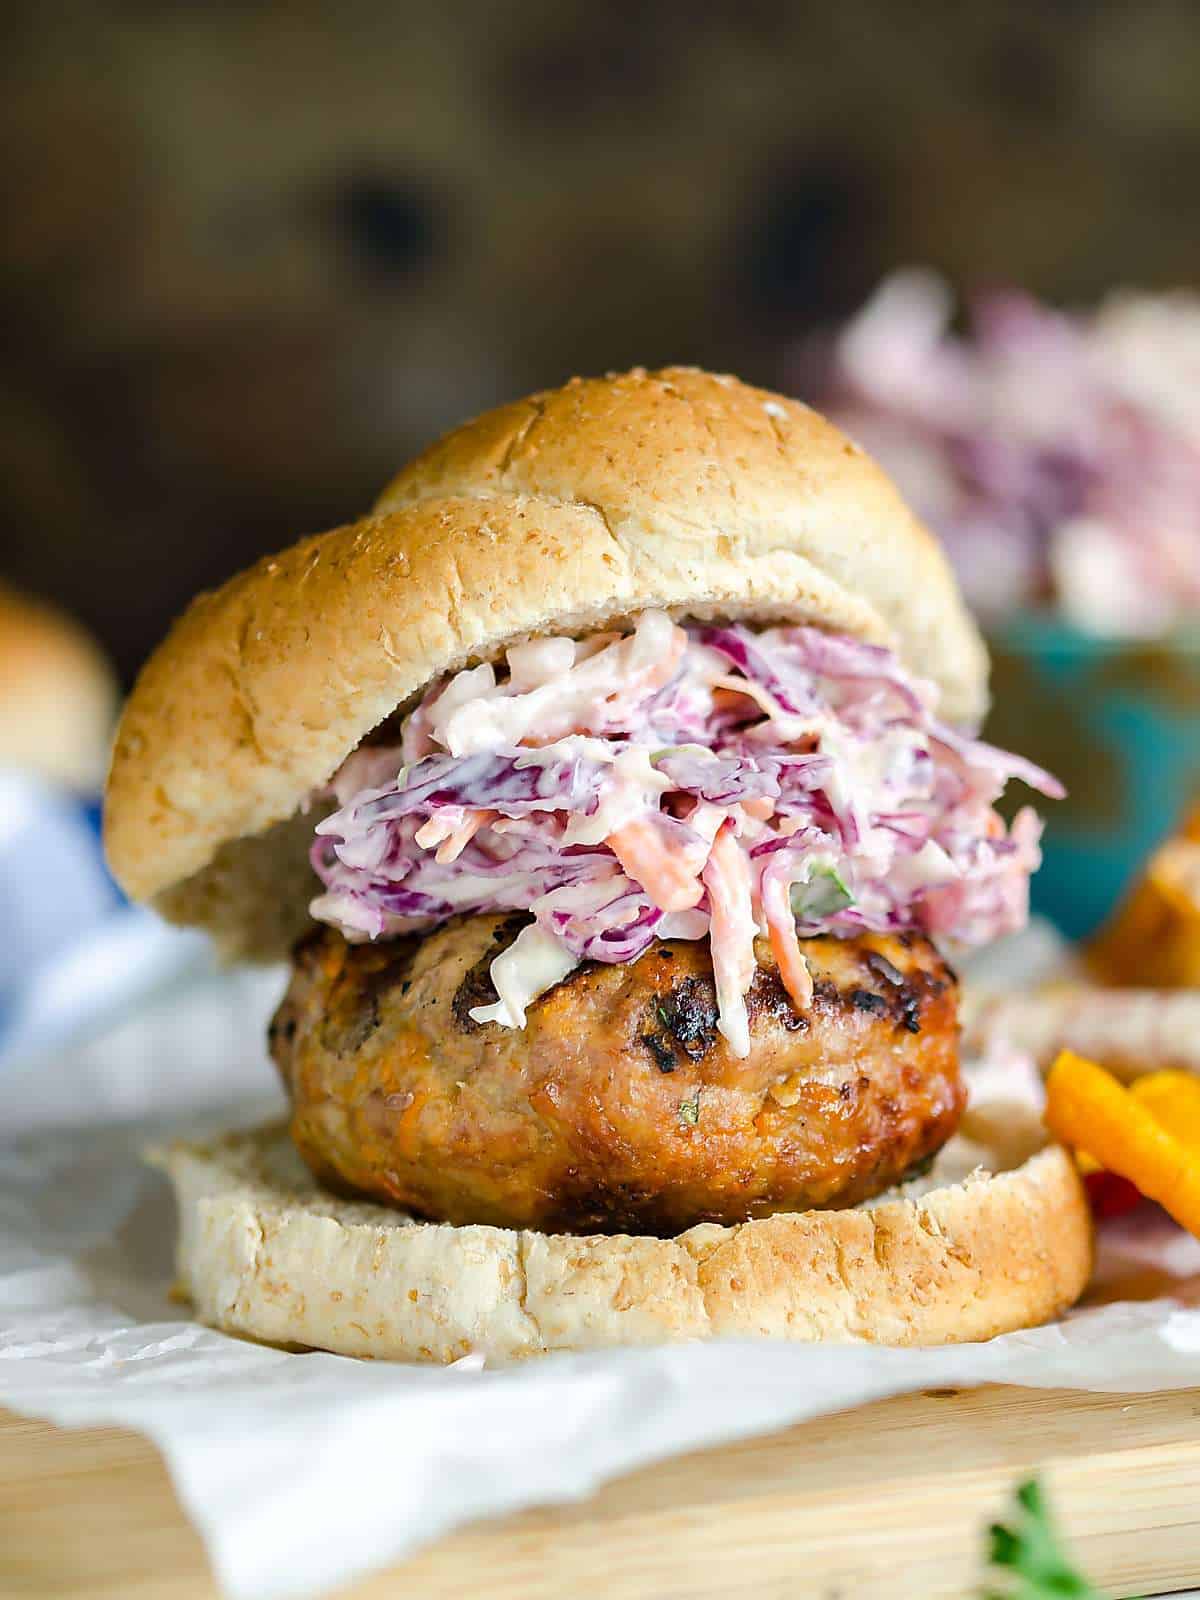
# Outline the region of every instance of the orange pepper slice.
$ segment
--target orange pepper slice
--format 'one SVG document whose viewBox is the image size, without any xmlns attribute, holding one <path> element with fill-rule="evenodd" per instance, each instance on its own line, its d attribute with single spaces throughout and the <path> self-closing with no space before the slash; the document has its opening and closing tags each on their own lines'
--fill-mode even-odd
<svg viewBox="0 0 1200 1600">
<path fill-rule="evenodd" d="M 1165 1070 L 1147 1074 L 1134 1080 L 1130 1086 L 1130 1092 L 1137 1101 L 1148 1109 L 1159 1123 L 1171 1134 L 1200 1151 L 1200 1078 L 1186 1071 Z"/>
<path fill-rule="evenodd" d="M 1128 1092 L 1148 1109 L 1166 1131 L 1200 1150 L 1200 1078 L 1186 1071 L 1164 1070 L 1143 1075 L 1128 1085 Z M 1075 1152 L 1077 1166 L 1084 1175 L 1101 1172 L 1103 1168 L 1088 1151 L 1080 1149 Z"/>
<path fill-rule="evenodd" d="M 1052 1134 L 1064 1144 L 1086 1151 L 1106 1170 L 1127 1178 L 1142 1194 L 1158 1202 L 1182 1226 L 1200 1237 L 1200 1145 L 1165 1128 L 1151 1109 L 1100 1066 L 1066 1050 L 1060 1053 L 1048 1075 L 1045 1121 Z"/>
</svg>

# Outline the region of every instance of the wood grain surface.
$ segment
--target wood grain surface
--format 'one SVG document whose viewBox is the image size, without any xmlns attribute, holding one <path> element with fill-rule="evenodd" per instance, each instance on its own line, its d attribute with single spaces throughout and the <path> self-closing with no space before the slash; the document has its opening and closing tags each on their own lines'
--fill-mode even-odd
<svg viewBox="0 0 1200 1600">
<path fill-rule="evenodd" d="M 993 1388 L 980 1391 L 929 1391 L 794 1427 L 774 1436 L 692 1455 L 624 1477 L 583 1503 L 473 1525 L 419 1553 L 406 1564 L 340 1591 L 339 1600 L 630 1600 L 725 1600 L 743 1596 L 761 1600 L 958 1599 L 978 1592 L 983 1526 L 1006 1508 L 1012 1483 L 1035 1468 L 1042 1473 L 1078 1559 L 1112 1595 L 1151 1594 L 1184 1587 L 1200 1578 L 1200 1389 L 1136 1397 Z M 158 1455 L 139 1437 L 115 1429 L 67 1433 L 0 1412 L 0 1595 L 51 1600 L 216 1600 L 199 1538 L 185 1521 Z"/>
</svg>

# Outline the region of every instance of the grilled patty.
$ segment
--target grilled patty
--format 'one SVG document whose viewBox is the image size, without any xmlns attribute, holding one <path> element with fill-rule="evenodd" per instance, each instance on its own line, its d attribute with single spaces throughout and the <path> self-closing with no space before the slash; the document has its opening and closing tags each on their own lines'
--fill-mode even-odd
<svg viewBox="0 0 1200 1600">
<path fill-rule="evenodd" d="M 816 988 L 812 1008 L 798 1014 L 784 989 L 765 940 L 758 943 L 760 969 L 747 999 L 753 1047 L 747 1060 L 736 1059 L 716 1029 L 717 1011 L 708 941 L 661 941 L 629 965 L 585 964 L 532 1005 L 524 1031 L 473 1022 L 470 1010 L 495 999 L 488 967 L 527 919 L 519 915 L 465 917 L 425 936 L 357 946 L 324 929 L 297 948 L 291 985 L 271 1025 L 271 1049 L 292 1099 L 292 1136 L 305 1160 L 325 1183 L 435 1219 L 578 1232 L 672 1233 L 703 1221 L 731 1223 L 783 1210 L 850 1205 L 877 1194 L 934 1154 L 956 1128 L 966 1095 L 958 1071 L 957 989 L 953 974 L 931 945 L 916 934 L 802 940 Z"/>
</svg>

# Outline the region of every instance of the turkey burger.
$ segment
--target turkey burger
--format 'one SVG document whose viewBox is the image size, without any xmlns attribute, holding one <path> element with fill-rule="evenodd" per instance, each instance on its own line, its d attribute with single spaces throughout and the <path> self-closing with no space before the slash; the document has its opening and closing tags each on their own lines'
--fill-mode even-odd
<svg viewBox="0 0 1200 1600">
<path fill-rule="evenodd" d="M 174 920 L 208 927 L 230 955 L 291 959 L 291 978 L 269 1038 L 292 1107 L 289 1124 L 165 1154 L 181 1203 L 180 1275 L 206 1321 L 254 1336 L 354 1353 L 449 1360 L 475 1348 L 494 1356 L 716 1333 L 910 1342 L 976 1338 L 1052 1316 L 1079 1294 L 1091 1248 L 1080 1184 L 1064 1151 L 1020 1149 L 1018 1160 L 937 1160 L 964 1116 L 953 953 L 1023 925 L 1041 825 L 1028 805 L 1006 826 L 993 807 L 1010 778 L 1054 797 L 1050 775 L 973 737 L 985 706 L 986 656 L 939 551 L 868 458 L 808 408 L 712 374 L 671 368 L 574 383 L 491 413 L 457 430 L 400 473 L 365 520 L 300 543 L 196 601 L 146 667 L 122 719 L 109 787 L 106 843 L 121 883 Z"/>
</svg>

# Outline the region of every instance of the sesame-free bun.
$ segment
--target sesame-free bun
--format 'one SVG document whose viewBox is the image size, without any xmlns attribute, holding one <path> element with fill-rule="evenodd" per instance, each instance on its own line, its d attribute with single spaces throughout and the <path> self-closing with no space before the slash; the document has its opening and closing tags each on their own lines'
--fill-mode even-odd
<svg viewBox="0 0 1200 1600">
<path fill-rule="evenodd" d="M 117 707 L 116 681 L 101 651 L 84 630 L 63 613 L 0 582 L 0 758 L 0 767 L 20 769 L 82 791 L 96 791 L 103 782 Z"/>
<path fill-rule="evenodd" d="M 869 458 L 810 408 L 723 377 L 671 367 L 572 383 L 487 414 L 444 438 L 400 473 L 365 520 L 301 542 L 195 600 L 142 671 L 118 730 L 106 808 L 106 844 L 114 873 L 133 898 L 153 900 L 172 919 L 208 926 L 231 954 L 277 954 L 303 926 L 313 882 L 306 857 L 314 817 L 296 815 L 365 735 L 434 680 L 532 634 L 592 632 L 656 606 L 686 616 L 807 621 L 894 647 L 914 671 L 939 683 L 946 718 L 974 724 L 986 708 L 986 655 L 939 548 Z"/>
<path fill-rule="evenodd" d="M 377 1204 L 340 1200 L 319 1187 L 299 1158 L 282 1124 L 198 1144 L 178 1143 L 150 1157 L 170 1175 L 179 1205 L 178 1276 L 201 1321 L 272 1344 L 319 1348 L 345 1355 L 448 1362 L 476 1350 L 498 1361 L 545 1353 L 718 1336 L 911 1345 L 973 1341 L 1047 1321 L 1076 1301 L 1090 1274 L 1092 1245 L 1088 1206 L 1073 1160 L 1062 1147 L 1015 1142 L 1010 1124 L 1002 1148 L 986 1151 L 959 1139 L 950 1143 L 931 1177 L 866 1208 L 785 1213 L 731 1227 L 705 1223 L 673 1238 L 556 1234 L 420 1222 Z"/>
</svg>

